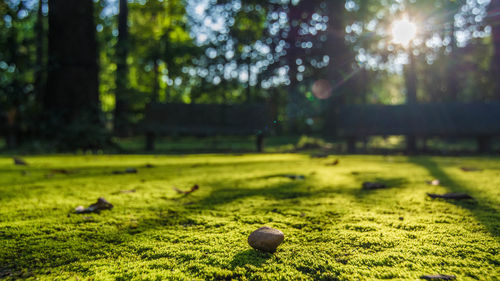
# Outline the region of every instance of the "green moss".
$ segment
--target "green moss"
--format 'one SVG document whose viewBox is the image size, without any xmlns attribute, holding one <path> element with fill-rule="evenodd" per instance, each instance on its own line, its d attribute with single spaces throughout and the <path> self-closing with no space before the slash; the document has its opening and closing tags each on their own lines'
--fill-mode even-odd
<svg viewBox="0 0 500 281">
<path fill-rule="evenodd" d="M 348 156 L 312 158 L 304 154 L 149 156 L 114 156 L 102 155 L 25 157 L 30 167 L 14 166 L 10 158 L 0 158 L 0 279 L 27 278 L 45 280 L 87 279 L 98 280 L 179 280 L 275 280 L 298 279 L 331 280 L 415 280 L 425 274 L 454 274 L 460 280 L 498 280 L 500 261 L 500 159 L 491 157 L 471 158 Z M 246 240 L 250 232 L 263 225 L 279 228 L 285 233 L 285 240 L 274 255 L 250 249 Z M 116 206 L 111 210 L 95 214 L 78 215 L 71 213 L 76 206 L 93 204 L 100 197 L 104 197 Z M 429 199 L 427 193 L 466 192 L 477 200 L 452 202 Z M 360 190 L 362 181 L 382 181 L 389 185 L 387 189 L 368 191 Z M 201 189 L 186 196 L 178 195 L 171 187 L 187 190 L 196 183 Z M 112 175 L 113 170 L 123 170 L 129 167 L 138 168 L 138 174 Z M 424 181 L 438 177 L 443 186 L 429 186 Z M 304 175 L 305 179 L 299 181 L 275 175 Z M 462 172 L 461 165 L 484 169 L 476 172 Z M 336 157 L 341 161 L 338 166 L 328 166 Z M 69 174 L 52 173 L 56 169 L 67 169 Z M 122 189 L 136 192 L 121 193 Z"/>
</svg>

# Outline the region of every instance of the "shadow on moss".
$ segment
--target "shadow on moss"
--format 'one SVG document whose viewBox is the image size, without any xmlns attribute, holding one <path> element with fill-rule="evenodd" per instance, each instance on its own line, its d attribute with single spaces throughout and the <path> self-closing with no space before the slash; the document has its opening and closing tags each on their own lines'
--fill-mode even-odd
<svg viewBox="0 0 500 281">
<path fill-rule="evenodd" d="M 466 201 L 462 201 L 450 200 L 446 202 L 456 205 L 469 210 L 488 230 L 492 234 L 498 238 L 500 235 L 500 226 L 498 222 L 500 221 L 500 214 L 494 209 L 483 203 L 486 198 L 482 198 L 483 195 L 479 193 L 475 193 L 466 185 L 455 180 L 447 173 L 434 161 L 428 157 L 410 157 L 409 161 L 426 169 L 430 175 L 444 183 L 449 192 L 458 193 L 466 193 L 478 200 L 470 202 Z"/>
</svg>

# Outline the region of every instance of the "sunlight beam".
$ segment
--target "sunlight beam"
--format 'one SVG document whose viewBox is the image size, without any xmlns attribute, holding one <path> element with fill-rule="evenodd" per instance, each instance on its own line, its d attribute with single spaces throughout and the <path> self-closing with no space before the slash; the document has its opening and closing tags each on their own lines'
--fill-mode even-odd
<svg viewBox="0 0 500 281">
<path fill-rule="evenodd" d="M 393 39 L 392 41 L 397 44 L 407 47 L 412 40 L 416 37 L 417 32 L 417 28 L 415 24 L 410 21 L 406 15 L 402 19 L 394 21 L 392 25 L 391 32 Z"/>
</svg>

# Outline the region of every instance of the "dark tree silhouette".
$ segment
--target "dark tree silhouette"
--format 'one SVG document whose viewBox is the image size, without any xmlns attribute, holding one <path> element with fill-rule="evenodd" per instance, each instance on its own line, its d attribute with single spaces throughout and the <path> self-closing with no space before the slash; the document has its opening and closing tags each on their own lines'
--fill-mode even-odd
<svg viewBox="0 0 500 281">
<path fill-rule="evenodd" d="M 326 44 L 330 60 L 327 72 L 328 80 L 332 83 L 334 96 L 334 101 L 336 104 L 340 104 L 344 103 L 346 98 L 344 94 L 342 94 L 343 85 L 347 82 L 352 71 L 352 65 L 354 58 L 352 54 L 349 50 L 345 42 L 345 26 L 344 15 L 345 11 L 344 6 L 344 1 L 327 1 L 329 19 L 328 24 L 328 39 Z"/>
<path fill-rule="evenodd" d="M 496 78 L 496 82 L 495 99 L 500 100 L 500 81 L 498 78 L 500 75 L 500 0 L 492 0 L 490 4 L 489 11 L 491 16 L 490 19 L 490 23 L 492 27 L 492 38 L 494 50 L 494 57 L 492 63 L 492 67 Z"/>
<path fill-rule="evenodd" d="M 128 74 L 127 56 L 128 56 L 130 44 L 129 45 L 128 18 L 128 11 L 127 0 L 120 0 L 119 4 L 118 27 L 119 32 L 117 45 L 116 46 L 116 62 L 117 66 L 116 73 L 115 107 L 114 118 L 114 129 L 116 134 L 120 135 L 125 133 L 126 129 L 129 125 L 128 119 L 128 115 L 130 107 L 129 103 Z"/>
<path fill-rule="evenodd" d="M 48 123 L 48 137 L 57 136 L 62 137 L 59 144 L 64 147 L 92 148 L 101 146 L 95 130 L 101 128 L 98 89 L 98 73 L 96 31 L 93 19 L 94 15 L 93 0 L 49 0 L 49 45 L 48 52 L 49 58 L 47 84 L 47 90 L 44 96 L 44 107 Z"/>
<path fill-rule="evenodd" d="M 44 18 L 42 12 L 42 8 L 44 1 L 42 0 L 38 0 L 37 16 L 37 20 L 35 25 L 36 35 L 36 57 L 35 68 L 36 66 L 35 73 L 35 86 L 34 84 L 35 90 L 36 100 L 40 105 L 43 101 L 44 85 L 44 65 L 43 61 L 44 53 L 44 38 L 45 34 L 44 29 Z"/>
</svg>

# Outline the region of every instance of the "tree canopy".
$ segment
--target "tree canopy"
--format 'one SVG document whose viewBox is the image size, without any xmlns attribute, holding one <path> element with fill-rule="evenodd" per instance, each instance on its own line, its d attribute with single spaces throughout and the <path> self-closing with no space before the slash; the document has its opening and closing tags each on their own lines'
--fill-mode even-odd
<svg viewBox="0 0 500 281">
<path fill-rule="evenodd" d="M 245 1 L 235 0 L 95 0 L 93 4 L 93 23 L 97 43 L 98 85 L 99 106 L 109 130 L 123 119 L 126 134 L 133 134 L 142 118 L 145 105 L 150 102 L 211 103 L 240 103 L 267 102 L 273 105 L 276 122 L 295 120 L 284 130 L 296 126 L 315 129 L 332 105 L 350 103 L 374 103 L 397 104 L 406 101 L 409 77 L 414 77 L 417 102 L 485 101 L 499 99 L 497 80 L 499 45 L 493 34 L 498 34 L 498 1 L 404 0 L 348 1 L 258 0 Z M 32 119 L 55 101 L 43 96 L 50 71 L 49 14 L 53 2 L 28 0 L 2 0 L 0 4 L 0 11 L 3 16 L 0 20 L 0 110 L 10 113 L 18 132 L 37 131 Z M 416 28 L 416 34 L 407 45 L 397 43 L 391 34 L 394 24 L 400 19 L 408 19 Z M 408 75 L 409 61 L 415 75 Z"/>
</svg>

